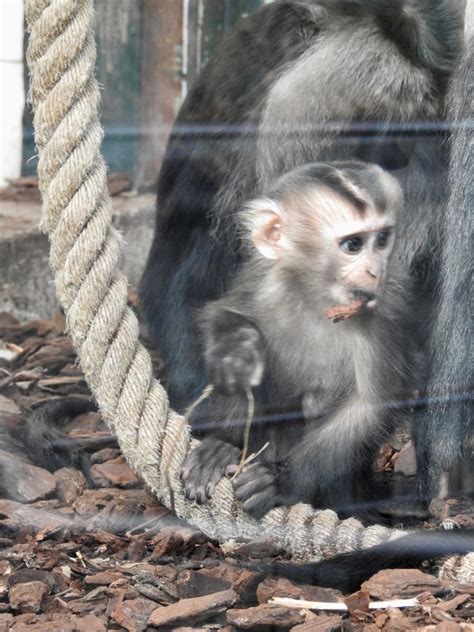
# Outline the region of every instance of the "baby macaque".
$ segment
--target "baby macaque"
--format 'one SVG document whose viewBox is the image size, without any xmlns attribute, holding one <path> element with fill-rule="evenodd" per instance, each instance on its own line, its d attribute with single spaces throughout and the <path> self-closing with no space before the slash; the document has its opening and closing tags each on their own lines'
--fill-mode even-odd
<svg viewBox="0 0 474 632">
<path fill-rule="evenodd" d="M 394 178 L 376 165 L 357 162 L 310 163 L 281 176 L 263 195 L 247 204 L 241 215 L 242 228 L 252 251 L 227 294 L 206 306 L 201 315 L 205 363 L 209 381 L 216 387 L 213 396 L 191 418 L 195 433 L 203 442 L 186 460 L 182 472 L 187 497 L 201 503 L 211 496 L 220 477 L 237 473 L 248 407 L 248 389 L 254 390 L 255 410 L 250 432 L 249 452 L 254 454 L 269 444 L 234 480 L 235 492 L 247 512 L 259 518 L 274 506 L 306 502 L 318 507 L 332 507 L 342 513 L 365 515 L 370 494 L 372 465 L 378 450 L 398 423 L 413 379 L 416 356 L 412 336 L 408 277 L 392 255 L 397 221 L 402 204 L 402 191 Z"/>
</svg>

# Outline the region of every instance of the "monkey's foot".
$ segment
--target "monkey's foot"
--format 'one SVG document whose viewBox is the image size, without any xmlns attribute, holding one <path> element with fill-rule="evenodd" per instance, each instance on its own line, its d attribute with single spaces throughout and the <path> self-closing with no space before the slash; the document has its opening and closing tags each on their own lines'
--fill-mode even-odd
<svg viewBox="0 0 474 632">
<path fill-rule="evenodd" d="M 199 505 L 211 498 L 218 482 L 226 472 L 227 468 L 239 463 L 240 449 L 230 444 L 210 437 L 203 440 L 199 446 L 186 458 L 181 471 L 181 477 L 185 490 L 185 497 L 190 500 L 196 500 Z"/>
<path fill-rule="evenodd" d="M 278 473 L 275 467 L 262 463 L 257 462 L 246 466 L 242 473 L 233 481 L 234 489 L 236 498 L 243 503 L 243 509 L 248 513 L 257 518 L 260 518 L 279 503 L 278 484 Z"/>
</svg>

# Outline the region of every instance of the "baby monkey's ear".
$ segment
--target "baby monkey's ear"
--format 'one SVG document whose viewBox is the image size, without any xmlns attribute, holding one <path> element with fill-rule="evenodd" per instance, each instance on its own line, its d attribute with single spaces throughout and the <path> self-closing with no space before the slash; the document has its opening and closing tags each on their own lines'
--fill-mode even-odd
<svg viewBox="0 0 474 632">
<path fill-rule="evenodd" d="M 252 243 L 263 257 L 274 260 L 278 259 L 282 256 L 287 244 L 287 240 L 284 231 L 285 222 L 283 210 L 277 202 L 269 198 L 259 198 L 247 203 L 242 214 L 242 220 L 246 233 Z"/>
</svg>

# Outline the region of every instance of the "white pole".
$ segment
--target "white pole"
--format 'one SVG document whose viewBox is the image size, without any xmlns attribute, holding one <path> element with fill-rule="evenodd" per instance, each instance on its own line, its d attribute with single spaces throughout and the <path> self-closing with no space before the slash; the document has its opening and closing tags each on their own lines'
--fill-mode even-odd
<svg viewBox="0 0 474 632">
<path fill-rule="evenodd" d="M 466 37 L 468 38 L 474 35 L 474 0 L 467 0 L 466 9 L 466 18 L 465 25 Z"/>
<path fill-rule="evenodd" d="M 186 98 L 188 87 L 188 69 L 189 49 L 188 51 L 189 43 L 189 0 L 183 0 L 183 15 L 182 38 L 182 70 L 183 78 L 181 83 L 182 101 Z"/>
<path fill-rule="evenodd" d="M 5 186 L 8 180 L 18 178 L 21 173 L 22 143 L 22 120 L 25 97 L 23 74 L 23 40 L 24 28 L 23 19 L 24 11 L 23 0 L 0 0 L 0 90 L 1 94 L 0 103 L 0 186 Z"/>
</svg>

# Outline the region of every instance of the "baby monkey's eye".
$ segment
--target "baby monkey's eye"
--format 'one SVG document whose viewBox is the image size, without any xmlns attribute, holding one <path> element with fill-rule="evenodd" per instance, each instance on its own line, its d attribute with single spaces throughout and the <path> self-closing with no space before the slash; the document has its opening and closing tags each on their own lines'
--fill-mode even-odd
<svg viewBox="0 0 474 632">
<path fill-rule="evenodd" d="M 360 252 L 364 244 L 364 239 L 360 236 L 354 236 L 342 241 L 340 245 L 344 252 L 351 254 L 354 254 Z"/>
<path fill-rule="evenodd" d="M 390 236 L 390 231 L 386 230 L 388 231 L 382 231 L 377 234 L 375 243 L 377 248 L 382 249 L 383 249 L 387 246 Z"/>
</svg>

